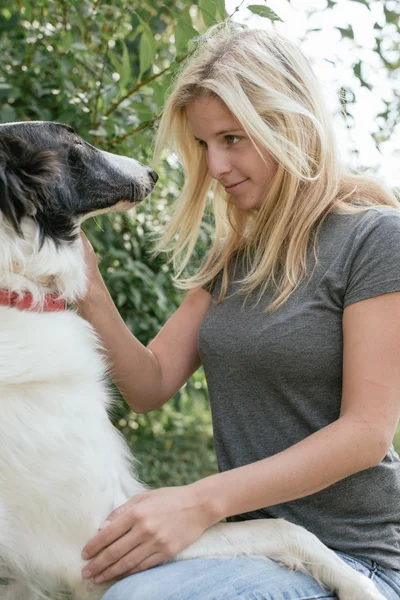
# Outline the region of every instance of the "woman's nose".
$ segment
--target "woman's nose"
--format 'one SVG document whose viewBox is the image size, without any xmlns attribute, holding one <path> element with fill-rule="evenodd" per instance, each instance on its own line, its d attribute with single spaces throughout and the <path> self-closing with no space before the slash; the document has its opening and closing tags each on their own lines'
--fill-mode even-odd
<svg viewBox="0 0 400 600">
<path fill-rule="evenodd" d="M 208 167 L 210 174 L 214 179 L 218 180 L 222 179 L 225 175 L 230 173 L 231 169 L 229 158 L 226 153 L 220 150 L 208 148 Z"/>
</svg>

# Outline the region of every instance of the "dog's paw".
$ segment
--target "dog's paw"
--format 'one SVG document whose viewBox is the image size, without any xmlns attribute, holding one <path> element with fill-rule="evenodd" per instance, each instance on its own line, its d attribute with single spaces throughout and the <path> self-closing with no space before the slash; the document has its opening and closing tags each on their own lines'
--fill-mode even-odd
<svg viewBox="0 0 400 600">
<path fill-rule="evenodd" d="M 385 598 L 379 591 L 373 582 L 364 575 L 360 574 L 360 579 L 358 584 L 351 585 L 346 585 L 337 590 L 339 600 L 386 600 Z"/>
</svg>

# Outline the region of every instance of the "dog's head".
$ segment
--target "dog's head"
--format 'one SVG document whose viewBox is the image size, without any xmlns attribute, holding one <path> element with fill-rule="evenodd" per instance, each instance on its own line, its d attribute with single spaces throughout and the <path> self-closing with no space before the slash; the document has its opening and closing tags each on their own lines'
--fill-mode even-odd
<svg viewBox="0 0 400 600">
<path fill-rule="evenodd" d="M 78 234 L 79 224 L 86 218 L 100 213 L 127 209 L 144 199 L 153 190 L 158 175 L 151 169 L 133 159 L 98 150 L 78 136 L 72 128 L 66 125 L 48 122 L 23 122 L 0 125 L 0 211 L 19 235 L 23 235 L 21 223 L 25 217 L 33 219 L 39 228 L 41 243 L 48 236 L 57 244 L 74 239 Z"/>
<path fill-rule="evenodd" d="M 72 128 L 66 125 L 48 122 L 20 122 L 0 125 L 0 287 L 19 291 L 28 290 L 38 298 L 50 288 L 71 301 L 84 290 L 83 250 L 79 232 L 81 222 L 88 217 L 103 213 L 129 209 L 144 199 L 153 189 L 158 177 L 156 172 L 133 159 L 98 150 L 78 136 Z"/>
</svg>

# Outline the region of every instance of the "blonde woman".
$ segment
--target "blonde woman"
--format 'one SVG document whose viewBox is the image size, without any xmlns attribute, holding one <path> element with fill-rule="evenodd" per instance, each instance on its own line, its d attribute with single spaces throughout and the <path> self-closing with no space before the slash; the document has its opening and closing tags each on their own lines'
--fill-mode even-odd
<svg viewBox="0 0 400 600">
<path fill-rule="evenodd" d="M 209 389 L 220 473 L 186 486 L 161 489 L 135 497 L 109 518 L 109 524 L 85 547 L 85 557 L 92 558 L 84 575 L 100 582 L 123 578 L 106 592 L 103 600 L 269 599 L 333 598 L 308 576 L 282 567 L 275 562 L 249 558 L 194 560 L 157 566 L 198 538 L 208 527 L 224 518 L 246 519 L 283 517 L 312 531 L 353 568 L 371 577 L 388 600 L 400 599 L 400 461 L 391 444 L 400 414 L 400 214 L 395 197 L 379 183 L 344 169 L 339 159 L 330 115 L 313 71 L 297 46 L 275 33 L 222 26 L 208 32 L 177 78 L 162 117 L 156 142 L 156 157 L 169 142 L 182 161 L 186 178 L 173 218 L 159 246 L 172 248 L 179 276 L 189 259 L 198 235 L 210 189 L 215 213 L 215 239 L 198 273 L 182 283 L 189 291 L 181 306 L 146 349 L 127 330 L 105 288 L 92 253 L 87 251 L 90 286 L 79 308 L 99 332 L 111 359 L 116 381 L 128 404 L 137 412 L 152 411 L 167 402 L 200 365 L 204 366 Z"/>
</svg>

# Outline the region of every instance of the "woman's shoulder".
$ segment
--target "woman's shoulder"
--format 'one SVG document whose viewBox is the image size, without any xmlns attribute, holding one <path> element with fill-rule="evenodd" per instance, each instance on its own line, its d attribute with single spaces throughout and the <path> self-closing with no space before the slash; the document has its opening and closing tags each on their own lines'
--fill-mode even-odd
<svg viewBox="0 0 400 600">
<path fill-rule="evenodd" d="M 321 231 L 324 238 L 332 238 L 339 242 L 343 242 L 347 239 L 351 239 L 353 242 L 359 240 L 360 242 L 371 235 L 381 237 L 400 235 L 400 204 L 398 209 L 394 207 L 386 206 L 379 206 L 369 207 L 356 212 L 333 212 L 328 215 L 322 224 Z"/>
<path fill-rule="evenodd" d="M 331 265 L 331 268 L 336 268 L 344 277 L 353 270 L 358 270 L 362 264 L 366 270 L 376 268 L 377 276 L 382 268 L 396 268 L 400 261 L 400 210 L 393 207 L 378 206 L 357 212 L 333 212 L 326 217 L 321 226 L 317 237 L 318 259 L 323 265 Z"/>
</svg>

